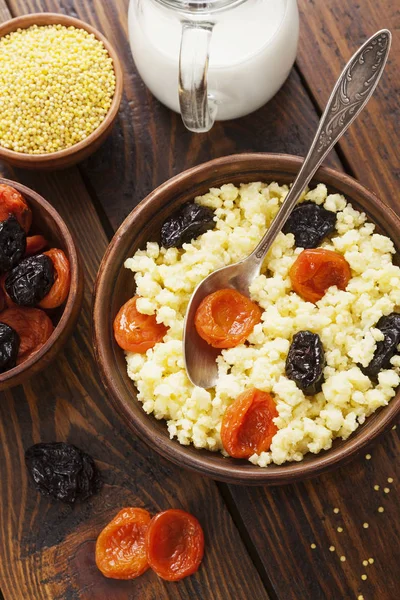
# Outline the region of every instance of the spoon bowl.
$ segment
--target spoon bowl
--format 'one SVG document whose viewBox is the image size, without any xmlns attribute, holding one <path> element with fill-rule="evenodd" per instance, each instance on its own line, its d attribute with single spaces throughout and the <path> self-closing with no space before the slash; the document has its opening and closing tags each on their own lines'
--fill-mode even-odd
<svg viewBox="0 0 400 600">
<path fill-rule="evenodd" d="M 219 289 L 232 288 L 249 297 L 249 287 L 251 282 L 257 274 L 258 269 L 254 269 L 250 257 L 241 261 L 216 270 L 203 280 L 196 288 L 192 296 L 185 316 L 183 341 L 184 349 L 184 359 L 189 378 L 193 384 L 205 388 L 215 386 L 218 376 L 218 367 L 216 359 L 220 353 L 220 349 L 214 348 L 199 336 L 194 325 L 195 314 L 201 302 L 206 296 Z M 191 372 L 196 374 L 195 380 L 191 380 Z"/>
</svg>

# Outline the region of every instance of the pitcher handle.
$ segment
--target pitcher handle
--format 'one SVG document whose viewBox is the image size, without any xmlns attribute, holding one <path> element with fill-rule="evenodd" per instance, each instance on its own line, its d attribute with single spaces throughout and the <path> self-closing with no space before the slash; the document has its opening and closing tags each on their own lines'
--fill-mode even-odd
<svg viewBox="0 0 400 600">
<path fill-rule="evenodd" d="M 183 22 L 179 65 L 179 94 L 180 110 L 184 124 L 190 131 L 199 133 L 209 131 L 214 123 L 216 117 L 217 107 L 215 99 L 208 93 L 207 78 L 209 59 L 209 50 L 213 26 L 212 23 Z"/>
</svg>

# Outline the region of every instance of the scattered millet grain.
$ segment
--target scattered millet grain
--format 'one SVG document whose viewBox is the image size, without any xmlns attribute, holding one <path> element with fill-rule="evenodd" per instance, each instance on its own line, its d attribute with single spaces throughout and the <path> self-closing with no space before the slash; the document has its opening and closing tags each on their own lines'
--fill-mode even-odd
<svg viewBox="0 0 400 600">
<path fill-rule="evenodd" d="M 366 574 L 362 574 L 361 577 L 361 578 L 363 581 L 367 580 L 367 575 Z"/>
<path fill-rule="evenodd" d="M 386 487 L 385 487 L 383 491 L 385 492 L 383 493 L 387 493 L 386 494 L 390 492 L 390 488 Z"/>
<path fill-rule="evenodd" d="M 365 458 L 368 460 L 370 460 L 372 458 L 371 455 L 372 454 L 366 454 Z"/>
<path fill-rule="evenodd" d="M 316 549 L 316 544 L 315 543 L 311 543 L 310 547 L 312 548 L 310 549 Z"/>
<path fill-rule="evenodd" d="M 393 483 L 394 479 L 391 477 L 390 477 L 387 479 L 388 483 Z"/>
<path fill-rule="evenodd" d="M 367 529 L 369 526 L 370 525 L 366 522 L 363 523 L 363 528 Z"/>
<path fill-rule="evenodd" d="M 329 548 L 330 551 L 333 552 L 335 551 L 335 546 L 331 545 Z"/>
<path fill-rule="evenodd" d="M 378 512 L 381 513 L 385 512 L 384 511 L 384 507 L 380 506 L 378 508 Z"/>
</svg>

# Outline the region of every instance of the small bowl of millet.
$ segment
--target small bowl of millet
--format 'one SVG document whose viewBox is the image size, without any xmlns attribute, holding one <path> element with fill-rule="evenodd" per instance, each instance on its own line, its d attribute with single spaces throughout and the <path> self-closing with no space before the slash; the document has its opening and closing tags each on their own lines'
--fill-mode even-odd
<svg viewBox="0 0 400 600">
<path fill-rule="evenodd" d="M 55 13 L 37 13 L 14 18 L 0 25 L 0 86 L 2 90 L 0 118 L 0 159 L 19 167 L 31 169 L 58 169 L 70 166 L 86 158 L 96 150 L 109 134 L 117 116 L 122 96 L 123 78 L 121 65 L 114 49 L 102 34 L 88 24 L 69 16 Z"/>
</svg>

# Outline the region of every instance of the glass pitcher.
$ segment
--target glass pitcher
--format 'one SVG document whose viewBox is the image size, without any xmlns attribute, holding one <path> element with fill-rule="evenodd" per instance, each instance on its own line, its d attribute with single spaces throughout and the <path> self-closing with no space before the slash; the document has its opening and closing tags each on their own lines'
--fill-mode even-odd
<svg viewBox="0 0 400 600">
<path fill-rule="evenodd" d="M 207 132 L 216 120 L 232 119 L 243 116 L 261 107 L 277 92 L 287 77 L 295 59 L 298 39 L 299 20 L 296 0 L 130 0 L 128 20 L 131 49 L 136 66 L 144 82 L 153 94 L 170 109 L 181 113 L 184 124 L 190 130 L 196 132 Z"/>
</svg>

